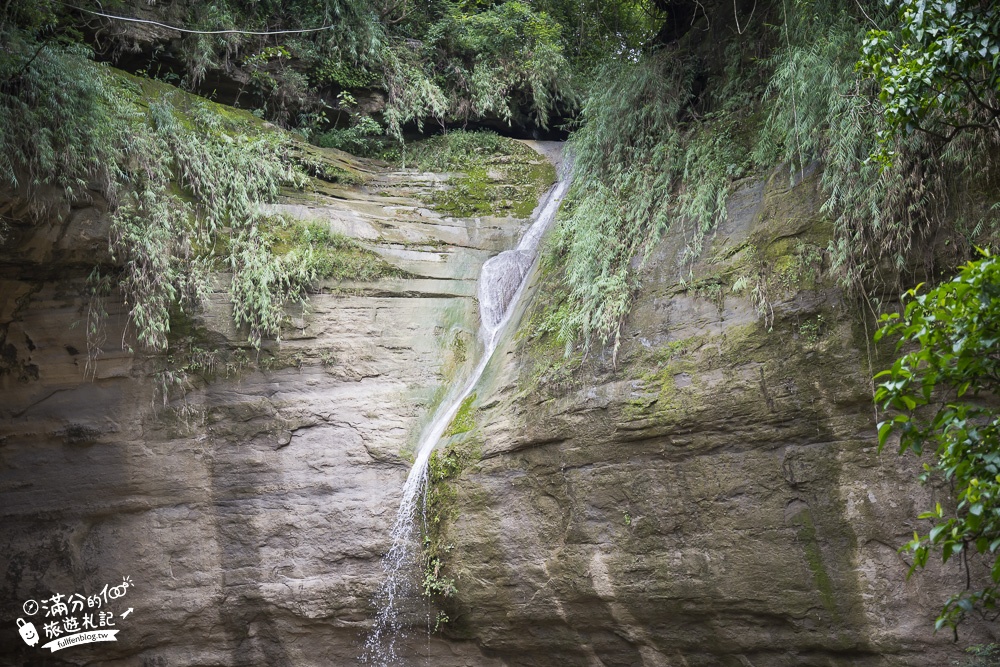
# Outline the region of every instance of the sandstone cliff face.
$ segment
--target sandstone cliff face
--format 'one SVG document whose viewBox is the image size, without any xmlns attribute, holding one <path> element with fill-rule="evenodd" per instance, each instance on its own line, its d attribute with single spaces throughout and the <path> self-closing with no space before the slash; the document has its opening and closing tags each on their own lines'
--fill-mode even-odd
<svg viewBox="0 0 1000 667">
<path fill-rule="evenodd" d="M 886 364 L 886 353 L 867 346 L 871 332 L 823 266 L 829 230 L 819 216 L 815 174 L 790 189 L 784 172 L 767 182 L 748 183 L 732 198 L 727 221 L 697 259 L 688 257 L 680 232 L 666 238 L 642 273 L 642 288 L 617 353 L 598 349 L 572 358 L 531 327 L 559 298 L 543 275 L 518 335 L 509 340 L 479 393 L 476 428 L 450 444 L 454 451 L 482 451 L 482 461 L 447 481 L 456 497 L 438 541 L 449 548 L 447 575 L 455 578 L 459 594 L 449 607 L 453 636 L 472 639 L 508 665 L 943 665 L 960 655 L 947 633 L 931 634 L 931 620 L 951 587 L 963 585 L 959 567 L 933 568 L 905 581 L 906 565 L 896 549 L 912 535 L 916 515 L 947 493 L 914 484 L 919 462 L 876 452 L 870 363 Z M 996 626 L 971 624 L 963 630 L 963 645 L 996 638 Z"/>
<path fill-rule="evenodd" d="M 352 285 L 330 283 L 311 298 L 307 313 L 296 313 L 282 343 L 261 351 L 257 365 L 238 362 L 257 353 L 239 346 L 224 292 L 216 293 L 204 319 L 190 325 L 201 347 L 220 354 L 208 383 L 193 375 L 183 396 L 175 389 L 164 402 L 159 385 L 181 360 L 133 357 L 122 352 L 124 313 L 120 297 L 107 297 L 103 353 L 88 363 L 89 274 L 95 263 L 108 261 L 106 204 L 98 197 L 66 205 L 56 193 L 37 193 L 53 206 L 39 225 L 29 224 L 24 195 L 6 193 L 4 214 L 15 223 L 4 251 L 0 297 L 0 557 L 2 614 L 14 631 L 0 635 L 0 664 L 42 663 L 42 651 L 22 644 L 14 624 L 24 601 L 74 593 L 92 594 L 128 575 L 135 582 L 124 604 L 115 605 L 120 632 L 117 643 L 66 649 L 52 656 L 68 664 L 219 665 L 355 665 L 372 613 L 370 600 L 380 581 L 379 559 L 386 550 L 413 441 L 454 378 L 475 361 L 477 316 L 473 299 L 480 264 L 516 241 L 527 221 L 510 218 L 449 219 L 424 208 L 418 196 L 440 186 L 443 175 L 379 172 L 360 189 L 321 185 L 321 192 L 291 194 L 276 208 L 362 239 L 413 277 Z M 421 627 L 407 649 L 440 665 L 493 664 L 469 644 L 429 640 Z"/>
<path fill-rule="evenodd" d="M 416 665 L 941 665 L 955 652 L 946 636 L 931 636 L 928 621 L 959 572 L 933 572 L 904 582 L 905 566 L 894 550 L 910 533 L 911 519 L 936 493 L 912 483 L 914 462 L 875 454 L 865 331 L 819 264 L 825 241 L 809 180 L 790 191 L 778 180 L 746 186 L 733 201 L 728 222 L 694 266 L 680 263 L 683 237 L 667 238 L 644 271 L 643 288 L 616 359 L 601 349 L 568 361 L 551 341 L 531 336 L 532 322 L 555 297 L 542 277 L 520 330 L 497 353 L 473 405 L 476 426 L 448 444 L 483 457 L 446 482 L 455 493 L 436 533 L 459 594 L 443 603 L 450 617 L 443 637 L 428 637 L 421 603 L 406 647 Z M 52 207 L 42 225 L 16 225 L 0 262 L 0 608 L 8 629 L 0 635 L 2 664 L 253 665 L 356 665 L 405 475 L 406 453 L 453 381 L 469 370 L 477 354 L 475 282 L 482 261 L 512 244 L 526 223 L 513 219 L 448 219 L 422 207 L 417 196 L 440 176 L 379 172 L 366 185 L 290 197 L 280 207 L 366 241 L 413 278 L 326 287 L 252 372 L 231 361 L 240 353 L 221 292 L 204 320 L 191 324 L 202 345 L 230 351 L 213 373 L 164 401 L 155 385 L 172 361 L 115 353 L 123 336 L 123 305 L 110 296 L 103 354 L 88 365 L 88 273 L 106 254 L 106 206 L 98 197 L 68 204 L 50 192 Z M 67 649 L 49 657 L 23 644 L 13 629 L 24 600 L 95 591 L 127 574 L 135 584 L 115 611 L 119 642 Z M 25 219 L 23 194 L 6 193 L 3 214 L 14 222 Z M 765 296 L 766 324 L 755 310 L 754 286 Z M 989 640 L 991 628 L 971 626 L 968 639 Z M 727 292 L 743 276 L 751 287 L 740 296 Z"/>
</svg>

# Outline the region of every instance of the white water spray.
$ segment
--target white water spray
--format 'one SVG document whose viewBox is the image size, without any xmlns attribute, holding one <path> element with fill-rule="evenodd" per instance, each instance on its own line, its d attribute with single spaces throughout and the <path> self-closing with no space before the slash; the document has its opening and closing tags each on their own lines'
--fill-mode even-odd
<svg viewBox="0 0 1000 667">
<path fill-rule="evenodd" d="M 416 506 L 427 484 L 428 464 L 431 453 L 482 375 L 496 349 L 502 333 L 526 287 L 526 277 L 534 264 L 541 238 L 555 216 L 569 185 L 568 164 L 563 163 L 557 183 L 550 189 L 534 221 L 516 248 L 502 252 L 486 261 L 482 267 L 478 287 L 481 324 L 480 333 L 484 346 L 482 358 L 459 393 L 449 402 L 442 405 L 431 424 L 425 429 L 420 440 L 416 458 L 405 483 L 401 502 L 392 532 L 392 546 L 381 562 L 386 577 L 376 599 L 380 606 L 373 628 L 365 644 L 363 661 L 378 667 L 389 667 L 400 664 L 397 645 L 406 629 L 400 614 L 400 605 L 409 596 L 411 584 L 409 574 L 416 569 L 418 551 L 412 543 L 417 522 Z"/>
</svg>

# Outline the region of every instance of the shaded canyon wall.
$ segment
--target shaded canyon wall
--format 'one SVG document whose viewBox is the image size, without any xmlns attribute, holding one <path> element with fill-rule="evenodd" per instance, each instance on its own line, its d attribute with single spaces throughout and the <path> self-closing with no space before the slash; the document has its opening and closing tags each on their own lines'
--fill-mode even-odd
<svg viewBox="0 0 1000 667">
<path fill-rule="evenodd" d="M 955 561 L 905 579 L 908 564 L 897 551 L 917 527 L 916 515 L 948 497 L 946 490 L 916 485 L 919 461 L 876 451 L 871 374 L 889 361 L 892 350 L 868 345 L 873 330 L 830 274 L 827 247 L 832 229 L 820 214 L 816 172 L 792 187 L 782 170 L 766 181 L 746 181 L 731 199 L 726 220 L 694 258 L 680 229 L 670 233 L 641 272 L 639 298 L 623 328 L 622 344 L 565 357 L 563 346 L 536 327 L 560 302 L 552 275 L 538 274 L 535 299 L 483 383 L 473 410 L 475 427 L 448 443 L 459 459 L 465 451 L 483 459 L 444 481 L 455 500 L 440 512 L 448 518 L 437 537 L 459 594 L 445 605 L 454 621 L 446 632 L 475 641 L 508 665 L 944 665 L 961 655 L 949 632 L 933 633 L 933 618 L 951 591 L 964 585 L 965 573 Z M 962 629 L 960 645 L 995 640 L 996 625 L 972 622 Z M 987 574 L 981 563 L 972 563 L 973 578 Z"/>
<path fill-rule="evenodd" d="M 792 189 L 783 176 L 745 185 L 732 199 L 728 219 L 698 258 L 685 258 L 682 232 L 664 239 L 642 272 L 642 288 L 616 356 L 608 348 L 566 358 L 560 345 L 532 330 L 556 299 L 550 275 L 540 270 L 519 331 L 502 344 L 470 408 L 474 427 L 448 440 L 467 466 L 443 482 L 451 492 L 434 533 L 458 595 L 440 602 L 450 618 L 441 636 L 427 637 L 425 619 L 439 607 L 417 603 L 408 647 L 414 665 L 941 665 L 958 652 L 948 636 L 931 634 L 931 618 L 961 572 L 935 570 L 904 581 L 905 565 L 895 549 L 911 534 L 915 515 L 941 493 L 913 482 L 917 462 L 876 455 L 866 330 L 824 267 L 829 228 L 818 218 L 814 176 Z M 407 453 L 448 387 L 474 364 L 477 350 L 475 284 L 483 260 L 514 243 L 527 222 L 512 218 L 450 218 L 424 207 L 419 194 L 443 186 L 442 175 L 393 172 L 370 164 L 367 184 L 289 195 L 279 209 L 364 240 L 411 278 L 322 286 L 306 312 L 294 312 L 284 339 L 246 366 L 233 360 L 256 353 L 241 347 L 220 288 L 205 316 L 189 326 L 204 346 L 227 351 L 211 375 L 164 399 L 156 385 L 170 360 L 114 352 L 128 336 L 121 298 L 108 297 L 104 353 L 88 362 L 88 274 L 107 254 L 107 207 L 97 194 L 69 203 L 57 192 L 37 193 L 52 204 L 41 224 L 27 224 L 25 193 L 4 193 L 2 213 L 15 224 L 0 261 L 0 608 L 0 664 L 42 664 L 42 651 L 22 644 L 13 625 L 25 600 L 60 593 L 92 593 L 128 574 L 134 584 L 117 613 L 118 642 L 60 650 L 44 664 L 203 665 L 356 665 L 407 467 Z M 962 640 L 989 641 L 996 629 L 972 624 Z M 745 275 L 752 289 L 734 295 L 730 287 Z"/>
</svg>

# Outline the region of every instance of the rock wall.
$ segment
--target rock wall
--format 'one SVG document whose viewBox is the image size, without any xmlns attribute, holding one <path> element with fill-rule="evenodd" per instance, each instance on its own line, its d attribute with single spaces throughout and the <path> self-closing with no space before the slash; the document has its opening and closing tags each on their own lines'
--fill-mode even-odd
<svg viewBox="0 0 1000 667">
<path fill-rule="evenodd" d="M 895 549 L 910 534 L 915 514 L 942 493 L 913 483 L 915 462 L 875 453 L 867 332 L 823 267 L 827 230 L 818 218 L 813 178 L 793 188 L 776 179 L 746 185 L 732 200 L 728 219 L 698 260 L 683 259 L 683 234 L 666 238 L 643 271 L 643 287 L 616 356 L 606 349 L 564 359 L 561 345 L 533 333 L 533 324 L 558 297 L 543 273 L 519 331 L 496 354 L 471 412 L 477 426 L 447 443 L 473 463 L 445 482 L 454 493 L 434 533 L 459 594 L 440 602 L 450 618 L 441 636 L 427 634 L 426 619 L 438 609 L 418 602 L 407 647 L 413 665 L 941 665 L 958 652 L 947 636 L 930 633 L 930 618 L 960 573 L 949 568 L 904 580 L 905 566 Z M 66 203 L 58 192 L 34 193 L 34 203 L 50 203 L 41 224 L 30 224 L 25 193 L 4 193 L 2 215 L 15 224 L 0 261 L 0 567 L 0 664 L 205 665 L 356 665 L 407 465 L 407 453 L 449 387 L 476 361 L 475 281 L 483 260 L 514 243 L 526 221 L 507 218 L 449 219 L 423 207 L 420 194 L 440 186 L 443 177 L 369 167 L 373 170 L 363 188 L 330 187 L 287 197 L 278 208 L 364 240 L 413 277 L 366 284 L 329 284 L 311 297 L 308 312 L 295 314 L 282 344 L 264 349 L 256 364 L 220 367 L 164 399 L 156 384 L 173 362 L 115 352 L 129 336 L 120 297 L 107 298 L 103 354 L 88 356 L 89 271 L 106 260 L 107 206 L 97 195 Z M 43 653 L 20 642 L 14 623 L 26 600 L 71 593 L 92 594 L 128 575 L 134 584 L 123 601 L 112 604 L 119 641 Z M 206 316 L 190 325 L 204 344 L 244 355 L 220 290 Z M 962 643 L 995 638 L 995 628 L 969 625 Z M 729 290 L 740 279 L 748 288 L 738 296 Z"/>
<path fill-rule="evenodd" d="M 906 578 L 907 565 L 896 549 L 912 535 L 918 513 L 947 498 L 946 490 L 920 487 L 914 481 L 920 462 L 876 451 L 871 375 L 892 351 L 874 349 L 858 307 L 837 288 L 825 252 L 831 229 L 819 213 L 815 173 L 791 188 L 784 171 L 767 182 L 747 182 L 730 200 L 727 219 L 698 257 L 691 257 L 680 229 L 665 239 L 641 273 L 641 288 L 616 356 L 610 348 L 564 358 L 562 346 L 536 333 L 533 325 L 559 302 L 551 275 L 536 275 L 538 295 L 478 394 L 475 428 L 449 444 L 453 451 L 481 451 L 483 459 L 447 481 L 456 498 L 437 540 L 449 552 L 446 575 L 455 579 L 458 596 L 443 602 L 453 620 L 446 633 L 475 642 L 507 665 L 783 666 L 802 665 L 944 665 L 961 656 L 960 646 L 996 639 L 996 625 L 969 622 L 955 645 L 949 632 L 933 633 L 933 619 L 946 597 L 966 580 L 957 562 Z M 973 577 L 986 574 L 981 564 L 973 563 Z"/>
<path fill-rule="evenodd" d="M 106 298 L 102 353 L 92 360 L 88 354 L 89 274 L 95 263 L 107 262 L 107 204 L 97 195 L 67 204 L 57 192 L 33 192 L 32 202 L 49 204 L 36 225 L 24 193 L 5 192 L 3 215 L 13 224 L 0 264 L 0 568 L 0 607 L 6 628 L 0 635 L 0 664 L 285 665 L 355 665 L 372 615 L 370 601 L 381 579 L 380 558 L 390 545 L 389 535 L 416 436 L 456 377 L 469 369 L 477 349 L 475 295 L 479 266 L 490 256 L 514 244 L 528 221 L 512 218 L 450 219 L 420 203 L 444 184 L 445 175 L 390 171 L 377 166 L 362 188 L 315 183 L 314 193 L 288 193 L 277 209 L 361 239 L 412 277 L 364 284 L 327 283 L 311 296 L 307 313 L 294 313 L 284 340 L 257 353 L 243 346 L 230 321 L 227 295 L 220 287 L 202 320 L 187 324 L 202 347 L 223 352 L 209 379 L 186 377 L 186 391 L 162 393 L 163 371 L 177 370 L 179 360 L 128 355 L 120 347 L 130 338 L 120 294 Z M 119 641 L 64 649 L 45 661 L 41 650 L 21 643 L 15 623 L 26 600 L 76 593 L 90 595 L 128 575 L 134 581 L 124 604 L 113 604 Z M 437 665 L 496 665 L 468 643 L 428 639 L 422 626 L 407 647 Z M 31 619 L 41 633 L 44 612 Z"/>
</svg>

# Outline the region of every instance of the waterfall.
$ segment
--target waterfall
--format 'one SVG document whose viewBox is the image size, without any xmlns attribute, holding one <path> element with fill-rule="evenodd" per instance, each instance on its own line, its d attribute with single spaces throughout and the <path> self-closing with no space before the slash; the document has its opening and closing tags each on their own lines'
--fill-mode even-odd
<svg viewBox="0 0 1000 667">
<path fill-rule="evenodd" d="M 381 562 L 386 577 L 376 598 L 380 606 L 373 628 L 366 641 L 362 661 L 379 667 L 398 665 L 397 641 L 405 630 L 399 606 L 410 591 L 410 575 L 418 565 L 418 552 L 412 542 L 417 521 L 417 505 L 427 484 L 428 464 L 431 453 L 457 413 L 462 403 L 472 392 L 493 355 L 506 325 L 526 286 L 526 278 L 536 259 L 541 238 L 555 216 L 569 186 L 568 163 L 563 163 L 557 183 L 549 190 L 533 222 L 516 247 L 502 252 L 486 261 L 481 270 L 477 294 L 480 307 L 480 336 L 484 345 L 482 357 L 460 392 L 451 400 L 442 405 L 420 439 L 416 458 L 403 488 L 403 495 L 392 532 L 392 546 Z"/>
</svg>

